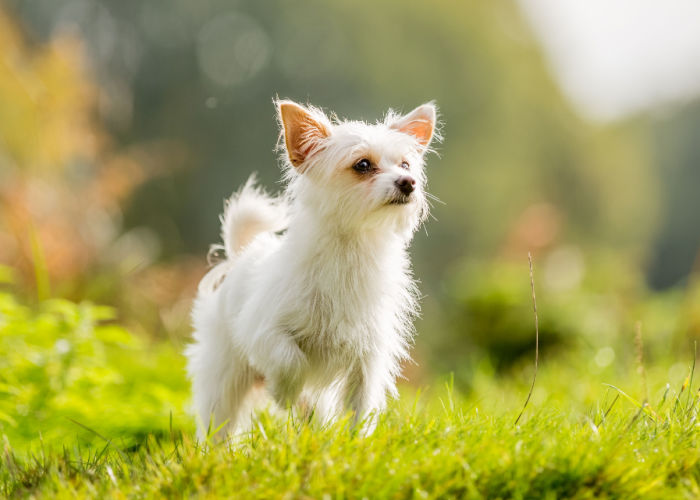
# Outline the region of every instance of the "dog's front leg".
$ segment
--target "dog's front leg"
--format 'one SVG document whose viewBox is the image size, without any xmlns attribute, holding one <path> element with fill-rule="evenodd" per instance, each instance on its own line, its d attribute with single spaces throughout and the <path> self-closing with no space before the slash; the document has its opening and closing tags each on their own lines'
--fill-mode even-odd
<svg viewBox="0 0 700 500">
<path fill-rule="evenodd" d="M 353 413 L 353 426 L 362 423 L 362 433 L 371 434 L 376 426 L 376 420 L 380 411 L 386 406 L 387 383 L 391 381 L 391 375 L 385 365 L 377 358 L 358 362 L 348 376 L 346 386 L 346 404 Z"/>
<path fill-rule="evenodd" d="M 267 388 L 276 403 L 282 408 L 286 408 L 296 402 L 302 390 L 308 369 L 309 364 L 306 356 L 288 333 L 283 331 L 276 331 L 256 336 L 259 340 L 255 344 L 250 354 L 250 360 L 255 369 L 264 375 Z"/>
</svg>

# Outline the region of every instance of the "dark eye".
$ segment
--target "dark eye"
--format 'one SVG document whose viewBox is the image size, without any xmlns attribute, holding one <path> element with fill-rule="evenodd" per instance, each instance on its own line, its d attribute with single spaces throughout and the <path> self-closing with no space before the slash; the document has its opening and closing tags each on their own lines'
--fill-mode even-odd
<svg viewBox="0 0 700 500">
<path fill-rule="evenodd" d="M 400 167 L 406 170 L 410 169 L 409 168 L 409 163 L 406 161 L 402 161 L 400 165 Z"/>
<path fill-rule="evenodd" d="M 363 158 L 353 165 L 353 169 L 361 173 L 367 173 L 371 171 L 372 170 L 372 166 L 371 162 L 367 159 Z"/>
</svg>

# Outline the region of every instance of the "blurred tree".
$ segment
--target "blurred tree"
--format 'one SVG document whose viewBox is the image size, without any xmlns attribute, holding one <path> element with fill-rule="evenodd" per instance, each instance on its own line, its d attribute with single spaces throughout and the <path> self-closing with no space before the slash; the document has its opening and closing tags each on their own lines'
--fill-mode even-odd
<svg viewBox="0 0 700 500">
<path fill-rule="evenodd" d="M 33 268 L 32 231 L 36 231 L 40 240 L 52 245 L 45 254 L 51 274 L 55 276 L 71 276 L 84 269 L 94 251 L 90 244 L 94 238 L 81 238 L 80 230 L 109 231 L 109 228 L 91 227 L 90 218 L 95 215 L 84 211 L 86 200 L 72 197 L 73 188 L 89 190 L 90 179 L 85 176 L 85 167 L 96 160 L 102 139 L 91 114 L 95 96 L 93 86 L 83 74 L 81 40 L 67 37 L 57 38 L 40 50 L 32 50 L 25 45 L 16 27 L 4 13 L 0 10 L 0 53 L 4 54 L 0 66 L 0 180 L 0 259 L 28 272 Z"/>
<path fill-rule="evenodd" d="M 0 10 L 0 161 L 0 262 L 13 265 L 21 285 L 35 282 L 40 296 L 48 295 L 51 283 L 58 295 L 104 298 L 113 303 L 143 302 L 143 296 L 134 290 L 143 289 L 153 292 L 164 281 L 173 284 L 157 267 L 147 269 L 149 276 L 160 275 L 163 279 L 135 289 L 127 277 L 138 283 L 140 275 L 134 272 L 153 262 L 158 252 L 159 242 L 149 229 L 135 228 L 124 233 L 122 208 L 137 186 L 162 171 L 166 159 L 169 171 L 178 165 L 179 146 L 152 142 L 126 148 L 114 143 L 97 115 L 99 94 L 85 64 L 83 40 L 75 34 L 62 33 L 39 45 L 29 44 L 12 19 Z M 170 307 L 183 291 L 175 287 L 176 292 L 168 295 Z M 188 277 L 187 269 L 196 267 L 199 272 L 203 266 L 184 266 L 182 276 Z"/>
<path fill-rule="evenodd" d="M 657 231 L 649 273 L 649 282 L 656 288 L 666 288 L 685 280 L 689 272 L 700 273 L 700 198 L 697 194 L 700 180 L 700 101 L 667 116 L 653 121 L 654 141 L 655 145 L 654 152 L 664 204 L 662 222 Z"/>
<path fill-rule="evenodd" d="M 429 222 L 415 243 L 416 268 L 427 296 L 423 328 L 459 344 L 469 328 L 485 329 L 490 322 L 473 317 L 474 312 L 491 310 L 470 290 L 468 318 L 442 323 L 443 305 L 457 298 L 448 278 L 464 267 L 465 257 L 525 261 L 528 249 L 543 255 L 568 246 L 575 252 L 614 249 L 637 266 L 645 259 L 657 220 L 658 196 L 644 121 L 605 126 L 585 122 L 571 110 L 550 77 L 539 50 L 515 3 L 507 0 L 484 2 L 324 1 L 135 0 L 9 0 L 9 4 L 39 47 L 66 34 L 83 41 L 95 83 L 90 109 L 114 149 L 125 153 L 130 162 L 113 162 L 112 176 L 128 179 L 130 195 L 119 198 L 125 229 L 146 228 L 158 237 L 161 261 L 173 265 L 157 267 L 158 279 L 135 279 L 140 291 L 187 310 L 187 300 L 173 290 L 183 286 L 176 276 L 201 270 L 191 264 L 178 271 L 183 253 L 194 252 L 201 263 L 207 246 L 217 238 L 221 201 L 256 169 L 266 186 L 275 186 L 279 178 L 274 148 L 278 132 L 270 99 L 277 95 L 316 103 L 349 118 L 375 120 L 390 106 L 404 111 L 433 98 L 440 106 L 446 140 L 428 164 L 431 191 L 446 203 L 433 207 L 438 222 Z M 103 186 L 121 185 L 111 178 Z"/>
<path fill-rule="evenodd" d="M 161 236 L 167 256 L 195 250 L 199 253 L 216 237 L 216 217 L 222 199 L 255 169 L 269 185 L 279 177 L 272 151 L 277 133 L 270 98 L 277 95 L 315 102 L 350 118 L 376 119 L 389 105 L 405 110 L 425 100 L 436 99 L 442 111 L 447 140 L 429 166 L 432 190 L 448 204 L 434 209 L 441 222 L 430 226 L 431 240 L 419 242 L 431 255 L 444 254 L 430 270 L 432 275 L 466 252 L 486 255 L 503 246 L 514 221 L 534 203 L 547 202 L 558 215 L 561 235 L 581 241 L 640 250 L 653 228 L 656 195 L 641 131 L 629 126 L 603 128 L 582 122 L 569 108 L 549 76 L 536 44 L 512 1 L 427 3 L 391 1 L 378 4 L 367 0 L 334 2 L 176 1 L 66 1 L 13 3 L 15 10 L 41 38 L 57 32 L 79 33 L 87 42 L 104 101 L 114 104 L 99 106 L 100 116 L 124 145 L 166 139 L 188 149 L 188 168 L 148 183 L 131 201 L 126 216 L 127 225 L 147 224 Z"/>
</svg>

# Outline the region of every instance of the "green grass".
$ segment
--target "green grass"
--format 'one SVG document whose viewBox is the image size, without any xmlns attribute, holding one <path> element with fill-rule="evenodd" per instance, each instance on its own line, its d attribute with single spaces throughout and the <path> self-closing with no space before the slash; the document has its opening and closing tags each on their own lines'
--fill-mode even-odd
<svg viewBox="0 0 700 500">
<path fill-rule="evenodd" d="M 361 437 L 348 428 L 346 420 L 325 428 L 306 422 L 279 421 L 262 414 L 251 433 L 235 444 L 214 444 L 206 451 L 191 440 L 190 434 L 174 430 L 170 436 L 143 440 L 138 448 L 127 451 L 109 441 L 91 450 L 69 449 L 48 454 L 40 451 L 20 459 L 6 447 L 0 489 L 7 496 L 39 495 L 49 498 L 98 497 L 178 498 L 190 496 L 264 498 L 420 498 L 448 497 L 487 498 L 637 498 L 696 498 L 700 493 L 700 448 L 695 398 L 668 397 L 654 411 L 627 407 L 620 399 L 588 415 L 571 416 L 559 411 L 537 410 L 518 426 L 513 426 L 515 412 L 494 417 L 446 396 L 441 406 L 435 399 L 412 406 L 394 405 L 382 420 L 373 436 Z"/>
<path fill-rule="evenodd" d="M 698 396 L 691 354 L 679 359 L 658 349 L 642 371 L 632 338 L 608 345 L 584 344 L 542 356 L 535 390 L 519 424 L 515 425 L 532 380 L 532 361 L 523 362 L 505 374 L 496 375 L 487 360 L 473 369 L 470 389 L 462 394 L 438 382 L 419 393 L 406 386 L 400 400 L 392 403 L 372 436 L 362 437 L 348 427 L 347 419 L 329 426 L 260 413 L 251 432 L 232 443 L 196 443 L 193 437 L 194 420 L 185 412 L 189 394 L 179 347 L 168 342 L 147 343 L 118 326 L 110 309 L 52 299 L 31 307 L 19 303 L 11 294 L 0 292 L 0 433 L 4 442 L 0 464 L 0 497 L 77 498 L 178 498 L 182 497 L 303 498 L 697 498 L 700 494 L 700 426 L 698 422 Z"/>
<path fill-rule="evenodd" d="M 83 446 L 99 446 L 99 438 L 83 430 L 76 422 L 89 426 L 100 433 L 118 436 L 123 446 L 128 447 L 137 443 L 148 434 L 165 432 L 172 411 L 177 425 L 183 425 L 190 420 L 182 411 L 188 396 L 188 385 L 184 378 L 184 363 L 176 348 L 168 343 L 147 343 L 114 323 L 114 312 L 108 308 L 59 300 L 46 300 L 34 308 L 19 304 L 11 294 L 0 292 L 0 431 L 13 445 L 23 449 L 35 443 L 40 435 L 49 449 L 53 450 L 73 441 Z"/>
</svg>

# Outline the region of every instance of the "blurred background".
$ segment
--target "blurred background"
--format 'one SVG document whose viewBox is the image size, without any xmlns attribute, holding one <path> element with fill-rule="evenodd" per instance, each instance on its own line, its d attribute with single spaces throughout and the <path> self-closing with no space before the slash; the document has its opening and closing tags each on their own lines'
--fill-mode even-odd
<svg viewBox="0 0 700 500">
<path fill-rule="evenodd" d="M 634 326 L 639 321 L 650 357 L 664 358 L 679 377 L 678 359 L 686 359 L 700 333 L 700 287 L 697 283 L 700 229 L 700 8 L 694 1 L 621 0 L 617 2 L 562 0 L 408 2 L 404 0 L 375 1 L 131 0 L 0 0 L 0 259 L 13 292 L 32 302 L 54 296 L 114 306 L 118 320 L 141 338 L 182 348 L 190 333 L 188 314 L 196 284 L 205 271 L 208 245 L 218 240 L 218 216 L 225 198 L 255 170 L 269 190 L 282 189 L 275 147 L 278 133 L 271 99 L 276 96 L 311 102 L 344 117 L 375 121 L 390 107 L 404 112 L 431 99 L 439 105 L 445 140 L 428 162 L 429 190 L 441 199 L 411 248 L 424 299 L 414 364 L 406 367 L 409 382 L 419 386 L 438 374 L 453 372 L 458 385 L 468 392 L 478 374 L 529 373 L 535 343 L 527 252 L 533 253 L 544 359 L 577 353 L 590 373 L 614 370 L 617 363 L 634 357 Z"/>
</svg>

